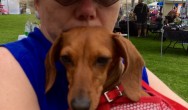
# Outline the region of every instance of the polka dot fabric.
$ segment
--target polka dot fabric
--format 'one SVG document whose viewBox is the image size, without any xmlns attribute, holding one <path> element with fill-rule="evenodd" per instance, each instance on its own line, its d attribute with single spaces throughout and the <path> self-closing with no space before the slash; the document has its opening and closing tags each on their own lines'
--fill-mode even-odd
<svg viewBox="0 0 188 110">
<path fill-rule="evenodd" d="M 123 97 L 120 97 L 113 101 L 114 102 L 100 104 L 97 110 L 177 110 L 173 108 L 168 102 L 164 100 L 159 97 L 155 96 L 145 97 L 141 97 L 139 101 L 138 102 L 134 102 L 127 98 L 122 96 Z"/>
<path fill-rule="evenodd" d="M 116 106 L 113 107 L 109 110 L 171 110 L 171 108 L 167 106 L 167 104 L 163 102 L 159 103 L 129 103 Z"/>
</svg>

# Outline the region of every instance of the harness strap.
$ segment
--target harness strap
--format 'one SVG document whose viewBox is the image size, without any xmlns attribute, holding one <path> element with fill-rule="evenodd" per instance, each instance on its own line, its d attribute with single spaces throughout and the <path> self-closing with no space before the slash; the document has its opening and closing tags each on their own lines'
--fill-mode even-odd
<svg viewBox="0 0 188 110">
<path fill-rule="evenodd" d="M 102 96 L 101 94 L 100 101 L 99 103 L 101 104 L 102 103 L 110 102 L 109 103 L 121 96 L 123 95 L 124 88 L 123 88 L 122 84 L 121 84 L 117 86 L 116 85 L 114 89 L 104 92 L 104 93 Z"/>
<path fill-rule="evenodd" d="M 122 85 L 122 84 L 119 85 L 114 88 L 114 89 L 107 91 L 103 94 L 102 94 L 99 102 L 99 106 L 98 106 L 97 110 L 110 110 L 111 106 L 111 104 L 113 104 L 115 102 L 127 103 L 131 101 L 130 100 L 124 97 L 121 97 L 123 94 L 124 89 Z M 152 88 L 146 83 L 143 80 L 142 82 L 142 87 L 146 89 L 147 91 L 151 91 L 153 93 L 161 99 L 166 103 L 167 103 L 172 110 L 176 109 L 179 110 L 188 110 L 187 108 L 176 102 L 163 95 L 156 91 Z"/>
<path fill-rule="evenodd" d="M 146 82 L 142 81 L 142 88 L 143 86 L 146 90 L 151 91 L 165 101 L 168 102 L 169 105 L 178 110 L 188 110 L 188 108 L 187 108 L 183 106 L 177 102 L 176 102 L 169 98 L 163 95 L 155 90 L 149 86 Z"/>
</svg>

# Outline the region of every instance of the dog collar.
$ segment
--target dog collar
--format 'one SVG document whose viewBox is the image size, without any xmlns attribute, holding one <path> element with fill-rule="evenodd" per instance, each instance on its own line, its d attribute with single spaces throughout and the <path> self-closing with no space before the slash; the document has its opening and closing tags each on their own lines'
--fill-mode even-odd
<svg viewBox="0 0 188 110">
<path fill-rule="evenodd" d="M 124 88 L 123 88 L 122 84 L 119 85 L 114 87 L 114 89 L 104 92 L 101 96 L 99 104 L 100 103 L 101 105 L 101 103 L 110 102 L 114 101 L 114 100 L 123 95 Z"/>
</svg>

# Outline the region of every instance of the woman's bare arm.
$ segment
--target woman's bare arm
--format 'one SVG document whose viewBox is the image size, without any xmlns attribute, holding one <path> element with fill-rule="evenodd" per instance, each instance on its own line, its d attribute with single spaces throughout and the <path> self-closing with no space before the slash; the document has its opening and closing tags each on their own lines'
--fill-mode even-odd
<svg viewBox="0 0 188 110">
<path fill-rule="evenodd" d="M 175 93 L 166 85 L 164 84 L 166 83 L 164 83 L 154 74 L 149 70 L 147 68 L 148 77 L 150 86 L 157 91 L 165 96 L 166 96 L 171 99 L 179 103 L 188 108 L 188 103 L 185 101 L 179 96 Z"/>
<path fill-rule="evenodd" d="M 29 81 L 24 72 L 18 63 L 10 53 L 8 50 L 2 47 L 0 47 L 0 110 L 39 110 L 39 107 L 36 95 Z"/>
</svg>

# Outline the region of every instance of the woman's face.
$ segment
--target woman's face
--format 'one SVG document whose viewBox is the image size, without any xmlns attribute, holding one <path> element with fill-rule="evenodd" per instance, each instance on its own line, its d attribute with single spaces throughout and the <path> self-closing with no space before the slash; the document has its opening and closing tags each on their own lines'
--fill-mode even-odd
<svg viewBox="0 0 188 110">
<path fill-rule="evenodd" d="M 40 18 L 41 22 L 41 30 L 43 33 L 47 38 L 49 40 L 53 42 L 56 37 L 63 31 L 65 31 L 71 28 L 81 26 L 102 26 L 108 29 L 109 31 L 113 31 L 114 26 L 119 12 L 120 5 L 119 1 L 107 7 L 104 6 L 94 0 L 79 0 L 72 4 L 67 6 L 65 6 L 61 4 L 55 0 L 35 0 L 35 5 L 36 9 L 39 13 Z M 70 0 L 66 0 L 64 1 L 68 1 Z"/>
</svg>

